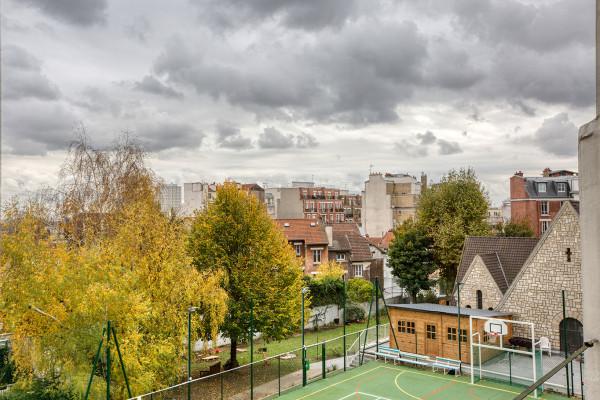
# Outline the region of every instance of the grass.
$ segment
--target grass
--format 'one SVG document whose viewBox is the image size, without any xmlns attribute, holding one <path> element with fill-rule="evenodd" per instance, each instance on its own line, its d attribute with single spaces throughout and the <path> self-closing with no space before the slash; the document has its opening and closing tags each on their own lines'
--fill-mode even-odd
<svg viewBox="0 0 600 400">
<path fill-rule="evenodd" d="M 260 361 L 264 356 L 270 357 L 300 349 L 302 346 L 302 336 L 300 332 L 290 337 L 281 341 L 268 343 L 261 339 L 254 340 L 254 361 Z M 340 324 L 336 325 L 329 325 L 318 330 L 305 330 L 305 344 L 307 347 L 321 342 L 339 337 L 343 335 L 343 326 Z M 343 357 L 343 340 L 342 338 L 326 344 L 326 358 Z M 250 363 L 250 347 L 249 343 L 239 344 L 238 348 L 245 349 L 248 351 L 236 355 L 240 365 L 245 365 Z M 195 357 L 195 361 L 192 362 L 192 376 L 199 376 L 199 371 L 207 371 L 209 366 L 215 362 L 205 363 L 198 361 L 201 357 Z M 366 329 L 367 325 L 366 319 L 364 322 L 351 324 L 346 326 L 346 334 L 351 334 Z M 307 349 L 307 357 L 312 360 L 316 360 L 321 358 L 321 346 L 314 346 Z M 219 347 L 219 354 L 222 358 L 222 364 L 229 359 L 229 346 Z M 349 347 L 358 336 L 355 335 L 346 337 L 346 346 Z M 387 316 L 385 317 L 380 317 L 380 324 L 384 324 L 388 322 Z M 375 318 L 372 317 L 368 327 L 375 326 Z M 267 348 L 265 355 L 258 348 Z M 292 370 L 296 370 L 301 368 L 299 361 L 297 367 Z M 211 355 L 215 352 L 211 350 Z"/>
</svg>

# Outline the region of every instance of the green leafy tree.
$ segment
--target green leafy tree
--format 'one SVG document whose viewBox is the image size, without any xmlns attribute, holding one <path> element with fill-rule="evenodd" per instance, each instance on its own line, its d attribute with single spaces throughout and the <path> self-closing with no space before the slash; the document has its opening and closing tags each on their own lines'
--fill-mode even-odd
<svg viewBox="0 0 600 400">
<path fill-rule="evenodd" d="M 486 221 L 489 199 L 489 195 L 471 168 L 452 170 L 437 183 L 426 189 L 420 195 L 417 210 L 417 218 L 420 224 L 433 239 L 434 262 L 440 267 L 442 279 L 446 281 L 454 281 L 459 263 L 463 246 L 467 235 L 474 235 L 485 236 L 490 234 L 490 228 Z"/>
<path fill-rule="evenodd" d="M 429 280 L 429 275 L 438 268 L 434 263 L 434 256 L 432 248 L 433 240 L 422 227 L 411 220 L 407 220 L 401 225 L 396 228 L 394 232 L 395 238 L 393 239 L 388 252 L 389 257 L 388 264 L 392 270 L 392 274 L 397 277 L 399 286 L 405 288 L 411 296 L 414 302 L 416 302 L 418 293 L 423 290 L 429 290 L 434 283 Z"/>
<path fill-rule="evenodd" d="M 503 237 L 533 237 L 535 233 L 531 225 L 527 219 L 514 219 L 505 224 L 501 222 L 495 225 L 494 225 L 493 229 L 496 236 Z"/>
<path fill-rule="evenodd" d="M 302 267 L 282 233 L 257 199 L 246 192 L 237 188 L 234 183 L 228 182 L 218 187 L 215 202 L 196 212 L 191 229 L 188 249 L 195 265 L 202 274 L 216 272 L 223 275 L 219 285 L 228 295 L 228 314 L 220 329 L 221 333 L 231 340 L 230 359 L 225 366 L 231 368 L 239 365 L 236 356 L 238 343 L 250 341 L 251 298 L 254 297 L 254 328 L 265 340 L 280 340 L 296 332 L 300 327 L 301 311 Z"/>
<path fill-rule="evenodd" d="M 362 303 L 370 301 L 373 291 L 373 283 L 365 279 L 359 278 L 353 278 L 348 280 L 346 286 L 347 295 L 348 299 L 355 302 Z"/>
</svg>

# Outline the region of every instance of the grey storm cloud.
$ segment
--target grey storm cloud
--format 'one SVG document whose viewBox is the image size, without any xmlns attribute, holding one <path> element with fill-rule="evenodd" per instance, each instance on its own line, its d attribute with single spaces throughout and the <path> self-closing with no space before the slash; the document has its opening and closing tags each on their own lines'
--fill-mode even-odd
<svg viewBox="0 0 600 400">
<path fill-rule="evenodd" d="M 285 134 L 273 127 L 268 127 L 263 129 L 263 132 L 259 134 L 258 143 L 259 148 L 266 149 L 285 149 L 293 147 L 302 148 L 313 148 L 318 146 L 318 143 L 316 139 L 313 135 L 303 132 L 297 135 L 289 134 Z"/>
<path fill-rule="evenodd" d="M 459 145 L 456 141 L 451 142 L 443 139 L 438 139 L 437 141 L 438 151 L 440 155 L 450 155 L 463 152 Z"/>
<path fill-rule="evenodd" d="M 152 31 L 152 28 L 147 18 L 143 16 L 133 18 L 133 21 L 129 24 L 124 27 L 124 32 L 128 35 L 132 37 L 145 44 L 147 42 L 148 36 Z"/>
<path fill-rule="evenodd" d="M 105 23 L 107 15 L 108 1 L 103 0 L 20 0 L 20 3 L 37 9 L 51 17 L 59 21 L 73 25 L 87 27 Z"/>
<path fill-rule="evenodd" d="M 347 26 L 342 34 L 324 34 L 321 40 L 281 52 L 280 47 L 288 47 L 283 43 L 276 43 L 260 52 L 241 55 L 246 60 L 233 62 L 215 59 L 208 48 L 193 51 L 179 38 L 174 38 L 168 42 L 163 52 L 156 60 L 154 69 L 157 73 L 166 75 L 169 81 L 182 85 L 191 85 L 199 94 L 207 94 L 216 99 L 225 99 L 233 105 L 239 105 L 259 115 L 265 110 L 279 109 L 295 118 L 312 119 L 327 123 L 339 122 L 360 125 L 379 122 L 396 122 L 399 118 L 395 109 L 399 102 L 410 99 L 415 87 L 422 79 L 420 66 L 427 56 L 427 42 L 414 23 L 405 21 L 376 25 L 365 22 Z"/>
<path fill-rule="evenodd" d="M 121 106 L 120 101 L 113 99 L 106 94 L 105 91 L 97 87 L 87 87 L 81 92 L 73 102 L 74 105 L 85 108 L 89 111 L 96 113 L 110 113 L 113 117 L 117 117 L 121 116 Z"/>
<path fill-rule="evenodd" d="M 140 81 L 134 83 L 134 90 L 163 96 L 169 98 L 175 98 L 179 99 L 183 98 L 183 94 L 164 84 L 158 80 L 154 76 L 147 75 Z"/>
<path fill-rule="evenodd" d="M 540 127 L 533 136 L 534 143 L 546 152 L 559 156 L 573 156 L 577 154 L 578 132 L 578 128 L 569 118 L 567 113 L 563 112 L 558 114 L 553 117 L 544 120 Z"/>
<path fill-rule="evenodd" d="M 206 135 L 190 124 L 171 121 L 153 121 L 140 125 L 135 132 L 141 136 L 151 150 L 156 152 L 176 148 L 194 149 L 200 147 Z"/>
<path fill-rule="evenodd" d="M 216 139 L 217 145 L 222 148 L 227 148 L 237 150 L 241 150 L 248 149 L 252 148 L 252 144 L 250 139 L 243 137 L 239 128 L 234 125 L 229 121 L 219 120 L 216 127 L 217 134 Z"/>
<path fill-rule="evenodd" d="M 521 100 L 519 99 L 514 99 L 509 101 L 512 107 L 521 111 L 526 115 L 529 116 L 535 116 L 536 112 L 536 109 L 526 104 Z"/>
<path fill-rule="evenodd" d="M 551 51 L 562 48 L 574 43 L 578 44 L 591 45 L 594 39 L 593 33 L 588 30 L 589 20 L 595 18 L 588 0 L 560 0 L 549 4 L 537 3 L 527 4 L 514 0 L 460 0 L 446 3 L 443 7 L 452 12 L 457 17 L 453 20 L 457 28 L 469 36 L 473 36 L 493 44 L 507 43 L 521 47 L 526 47 L 539 51 Z M 564 23 L 565 14 L 569 16 L 569 24 Z"/>
<path fill-rule="evenodd" d="M 299 148 L 316 148 L 319 144 L 315 137 L 311 134 L 302 132 L 296 136 L 296 146 Z"/>
<path fill-rule="evenodd" d="M 65 149 L 70 140 L 74 119 L 72 115 L 56 102 L 51 103 L 34 100 L 28 102 L 27 107 L 14 103 L 6 103 L 3 107 L 3 152 L 16 155 L 45 155 L 49 151 Z"/>
<path fill-rule="evenodd" d="M 450 155 L 463 152 L 457 141 L 449 141 L 438 138 L 432 131 L 427 131 L 424 133 L 418 133 L 410 140 L 403 139 L 401 142 L 395 144 L 395 149 L 399 152 L 411 158 L 418 158 L 428 156 L 430 147 L 434 145 L 438 146 L 438 155 Z"/>
<path fill-rule="evenodd" d="M 41 61 L 21 47 L 13 45 L 5 45 L 2 50 L 2 62 L 4 70 L 4 74 L 10 76 L 10 79 L 3 79 L 2 96 L 4 100 L 18 100 L 28 98 L 32 98 L 49 101 L 58 99 L 60 96 L 60 92 L 57 86 L 48 79 L 42 72 Z"/>
<path fill-rule="evenodd" d="M 352 18 L 356 13 L 356 0 L 331 0 L 327 1 L 315 0 L 290 0 L 286 1 L 276 0 L 258 0 L 254 1 L 238 0 L 207 0 L 194 2 L 202 10 L 199 14 L 200 19 L 206 22 L 218 32 L 229 29 L 239 29 L 241 25 L 252 25 L 265 20 L 273 20 L 286 27 L 308 30 L 320 29 L 333 26 L 341 26 L 348 18 Z"/>
</svg>

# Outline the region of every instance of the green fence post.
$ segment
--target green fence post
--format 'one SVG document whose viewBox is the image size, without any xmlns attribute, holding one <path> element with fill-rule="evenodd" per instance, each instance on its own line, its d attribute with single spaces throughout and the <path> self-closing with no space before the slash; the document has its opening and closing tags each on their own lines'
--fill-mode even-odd
<svg viewBox="0 0 600 400">
<path fill-rule="evenodd" d="M 564 345 L 565 359 L 568 358 L 567 333 L 566 335 L 566 317 L 565 296 L 565 292 L 566 291 L 562 290 L 562 297 L 563 315 L 563 319 L 562 323 L 563 327 L 563 340 Z M 570 394 L 569 377 L 569 370 L 568 365 L 569 364 L 565 365 L 566 373 L 567 392 L 567 396 L 570 397 L 571 393 Z"/>
<path fill-rule="evenodd" d="M 582 354 L 582 359 L 579 364 L 580 370 L 580 376 L 581 392 L 582 400 L 584 400 L 585 399 L 584 394 L 584 389 L 583 391 L 584 386 L 583 377 L 583 366 L 584 368 L 583 359 L 584 361 L 583 356 Z"/>
<path fill-rule="evenodd" d="M 112 331 L 114 340 L 121 366 L 125 381 L 127 390 L 128 392 L 129 398 L 133 397 L 131 393 L 126 372 L 121 354 L 114 327 L 112 327 Z"/>
<path fill-rule="evenodd" d="M 375 296 L 376 304 L 375 302 L 376 308 L 376 352 L 379 352 L 379 300 L 379 289 L 378 278 L 376 275 L 375 280 Z"/>
<path fill-rule="evenodd" d="M 344 273 L 343 280 L 343 336 L 343 341 L 344 363 L 344 371 L 348 370 L 347 369 L 346 362 L 346 288 L 345 281 L 346 277 Z"/>
<path fill-rule="evenodd" d="M 512 385 L 512 352 L 509 352 L 509 384 Z"/>
<path fill-rule="evenodd" d="M 101 351 L 101 347 L 103 343 L 104 337 L 104 333 L 106 332 L 106 328 L 104 328 L 100 342 L 95 358 L 92 371 L 85 396 L 84 399 L 87 400 L 90 391 L 93 378 L 96 368 L 99 357 Z"/>
<path fill-rule="evenodd" d="M 254 387 L 253 374 L 253 297 L 251 297 L 251 305 L 250 303 L 251 309 L 251 319 L 250 323 L 251 329 L 251 338 L 250 336 L 251 342 L 251 366 L 250 364 L 251 370 L 251 378 L 250 376 L 251 382 L 251 400 L 253 400 L 253 391 Z"/>
<path fill-rule="evenodd" d="M 304 345 L 303 344 L 302 353 L 302 362 L 303 380 L 303 387 L 306 386 L 307 377 L 306 370 L 306 349 Z"/>
<path fill-rule="evenodd" d="M 461 364 L 462 366 L 462 360 L 461 341 L 461 331 L 460 318 L 461 320 L 460 313 L 460 286 L 461 282 L 457 282 L 457 308 L 458 330 L 458 359 L 461 363 L 459 363 L 459 373 L 462 373 Z"/>
<path fill-rule="evenodd" d="M 278 357 L 278 391 L 279 397 L 281 394 L 281 358 L 280 354 Z"/>
<path fill-rule="evenodd" d="M 224 373 L 222 371 L 220 374 L 221 391 L 221 400 L 223 400 L 223 377 Z"/>
<path fill-rule="evenodd" d="M 326 346 L 324 341 L 322 344 L 322 378 L 324 379 L 326 378 L 325 359 L 325 352 Z"/>
<path fill-rule="evenodd" d="M 111 365 L 110 354 L 110 334 L 111 330 L 110 321 L 107 321 L 107 348 L 106 352 L 107 356 L 107 383 L 106 396 L 107 400 L 110 400 L 110 383 L 111 379 L 110 374 Z"/>
</svg>

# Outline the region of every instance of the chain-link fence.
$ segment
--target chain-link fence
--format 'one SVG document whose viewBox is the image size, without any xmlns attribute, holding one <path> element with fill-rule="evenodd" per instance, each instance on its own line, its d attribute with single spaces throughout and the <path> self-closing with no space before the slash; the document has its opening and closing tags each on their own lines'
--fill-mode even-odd
<svg viewBox="0 0 600 400">
<path fill-rule="evenodd" d="M 174 386 L 133 398 L 137 400 L 188 400 L 188 394 L 190 400 L 226 399 L 237 400 L 249 400 L 281 395 L 290 390 L 318 381 L 338 372 L 351 369 L 363 363 L 371 361 L 372 357 L 362 357 L 364 349 L 375 351 L 377 345 L 389 341 L 389 325 L 379 325 L 332 339 L 309 345 L 299 349 L 263 359 L 228 371 L 218 372 Z"/>
</svg>

